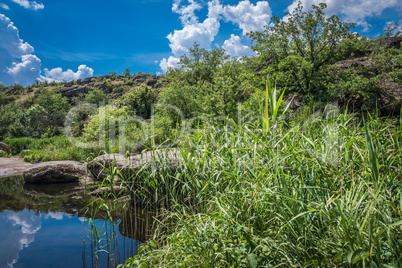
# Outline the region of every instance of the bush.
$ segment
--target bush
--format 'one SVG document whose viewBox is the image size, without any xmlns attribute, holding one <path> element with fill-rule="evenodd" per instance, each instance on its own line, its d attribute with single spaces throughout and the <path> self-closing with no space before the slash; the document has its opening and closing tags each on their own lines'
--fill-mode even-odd
<svg viewBox="0 0 402 268">
<path fill-rule="evenodd" d="M 94 114 L 89 117 L 89 123 L 83 127 L 83 137 L 86 142 L 90 142 L 97 147 L 102 147 L 104 145 L 107 151 L 119 150 L 120 148 L 124 148 L 124 150 L 132 150 L 145 141 L 148 136 L 145 132 L 147 132 L 146 125 L 141 122 L 141 119 L 137 119 L 131 114 L 127 106 L 120 107 L 108 105 L 100 109 L 99 112 Z M 101 131 L 103 127 L 104 132 Z"/>
</svg>

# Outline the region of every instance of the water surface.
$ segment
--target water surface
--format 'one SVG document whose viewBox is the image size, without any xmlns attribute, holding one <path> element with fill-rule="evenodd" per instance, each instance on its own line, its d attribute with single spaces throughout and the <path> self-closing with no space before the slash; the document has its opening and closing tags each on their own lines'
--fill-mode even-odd
<svg viewBox="0 0 402 268">
<path fill-rule="evenodd" d="M 99 212 L 95 214 L 87 206 L 90 197 L 77 194 L 77 191 L 84 190 L 77 184 L 38 185 L 24 184 L 22 177 L 0 178 L 0 268 L 7 267 L 60 267 L 116 267 L 119 263 L 123 263 L 125 259 L 136 254 L 140 243 L 144 242 L 149 232 L 149 217 L 143 213 L 139 213 L 131 208 L 116 214 L 111 219 L 106 217 L 106 213 Z"/>
</svg>

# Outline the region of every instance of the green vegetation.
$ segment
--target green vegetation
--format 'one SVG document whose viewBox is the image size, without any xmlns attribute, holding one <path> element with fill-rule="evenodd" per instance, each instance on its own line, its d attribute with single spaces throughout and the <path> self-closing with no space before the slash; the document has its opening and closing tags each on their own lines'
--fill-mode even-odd
<svg viewBox="0 0 402 268">
<path fill-rule="evenodd" d="M 0 140 L 10 145 L 12 155 L 18 154 L 27 161 L 43 160 L 84 160 L 105 153 L 117 152 L 131 154 L 164 146 L 178 147 L 181 162 L 175 170 L 157 161 L 157 169 L 147 167 L 133 174 L 111 167 L 107 176 L 99 185 L 111 188 L 103 199 L 106 207 L 111 196 L 118 199 L 115 177 L 121 179 L 118 183 L 130 188 L 132 197 L 147 207 L 164 209 L 163 216 L 154 222 L 156 229 L 151 239 L 142 245 L 140 254 L 127 260 L 126 267 L 370 267 L 402 267 L 402 261 L 402 182 L 401 173 L 402 115 L 400 94 L 402 86 L 402 52 L 400 34 L 391 27 L 380 38 L 372 39 L 349 32 L 355 25 L 341 21 L 337 16 L 325 17 L 325 3 L 314 7 L 306 13 L 300 4 L 285 20 L 274 19 L 265 31 L 250 33 L 256 55 L 242 59 L 230 58 L 219 46 L 209 52 L 196 44 L 180 59 L 179 67 L 160 77 L 141 73 L 131 75 L 127 68 L 121 77 L 114 72 L 82 85 L 83 81 L 72 84 L 42 83 L 25 88 L 18 86 L 0 87 Z M 74 139 L 88 146 L 78 146 Z M 75 114 L 67 114 L 74 106 Z"/>
</svg>

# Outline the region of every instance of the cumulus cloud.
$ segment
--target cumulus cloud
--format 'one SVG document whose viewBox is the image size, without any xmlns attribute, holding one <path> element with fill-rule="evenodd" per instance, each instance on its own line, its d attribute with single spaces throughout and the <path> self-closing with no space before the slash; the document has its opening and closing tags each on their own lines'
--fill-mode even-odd
<svg viewBox="0 0 402 268">
<path fill-rule="evenodd" d="M 240 2 L 235 6 L 228 5 L 223 8 L 223 15 L 226 20 L 238 25 L 241 30 L 243 30 L 243 35 L 245 35 L 251 31 L 262 31 L 269 22 L 272 16 L 272 11 L 267 1 L 263 1 L 257 2 L 254 6 L 249 0 L 245 0 Z"/>
<path fill-rule="evenodd" d="M 193 0 L 189 0 L 189 5 L 180 7 L 181 1 L 182 0 L 176 0 L 173 2 L 172 11 L 175 13 L 180 14 L 180 19 L 182 24 L 184 25 L 197 23 L 198 22 L 194 12 L 201 9 L 202 7 L 200 4 Z"/>
<path fill-rule="evenodd" d="M 329 15 L 338 14 L 346 21 L 356 23 L 361 26 L 364 27 L 364 31 L 368 31 L 371 26 L 364 20 L 368 17 L 376 15 L 380 15 L 386 8 L 396 8 L 398 4 L 399 0 L 389 0 L 385 1 L 369 0 L 356 0 L 352 1 L 348 0 L 301 0 L 302 3 L 305 10 L 311 10 L 312 5 L 317 5 L 322 2 L 324 2 L 327 4 L 326 15 L 331 16 Z M 287 8 L 290 13 L 297 7 L 299 0 L 294 0 L 294 2 Z"/>
<path fill-rule="evenodd" d="M 94 71 L 93 69 L 88 67 L 85 65 L 80 65 L 77 72 L 74 72 L 70 69 L 64 71 L 59 67 L 49 70 L 46 68 L 44 69 L 45 75 L 46 76 L 41 76 L 40 80 L 45 81 L 51 82 L 54 81 L 59 82 L 64 81 L 68 81 L 81 79 L 92 76 Z"/>
<path fill-rule="evenodd" d="M 39 59 L 30 53 L 34 53 L 34 48 L 28 43 L 23 41 L 19 36 L 19 31 L 10 20 L 9 18 L 2 14 L 0 14 L 0 36 L 3 36 L 0 40 L 0 83 L 7 85 L 17 83 L 24 85 L 31 84 L 39 77 L 41 64 Z M 19 81 L 20 78 L 24 81 Z"/>
<path fill-rule="evenodd" d="M 31 54 L 21 55 L 21 62 L 13 62 L 11 67 L 7 67 L 7 73 L 12 81 L 13 84 L 29 85 L 39 77 L 41 72 L 41 63 L 40 59 L 36 56 Z"/>
<path fill-rule="evenodd" d="M 223 18 L 227 22 L 231 22 L 236 25 L 243 31 L 243 35 L 251 31 L 256 31 L 263 30 L 264 26 L 268 24 L 272 15 L 271 9 L 267 1 L 260 1 L 253 5 L 249 0 L 244 0 L 233 6 L 229 5 L 222 5 L 219 0 L 214 0 L 208 1 L 207 7 L 208 11 L 206 19 L 201 22 L 194 12 L 205 7 L 195 0 L 188 0 L 185 5 L 179 0 L 173 0 L 172 11 L 180 15 L 179 18 L 183 27 L 183 29 L 175 30 L 167 36 L 173 55 L 167 59 L 163 58 L 160 62 L 161 69 L 166 72 L 167 68 L 177 66 L 180 56 L 188 52 L 195 42 L 199 44 L 201 48 L 210 49 L 212 44 L 220 29 L 220 22 Z M 225 41 L 223 48 L 227 50 L 228 54 L 235 56 L 240 56 L 249 55 L 252 53 L 250 48 L 241 44 L 241 37 L 232 35 L 230 39 Z"/>
<path fill-rule="evenodd" d="M 93 69 L 83 65 L 79 66 L 77 73 L 70 70 L 64 71 L 60 68 L 56 68 L 49 70 L 44 68 L 45 75 L 41 76 L 41 60 L 35 55 L 33 55 L 34 49 L 29 43 L 25 42 L 20 38 L 18 29 L 9 18 L 2 14 L 0 14 L 0 83 L 5 85 L 18 84 L 25 86 L 29 85 L 35 82 L 35 80 L 46 81 L 63 81 L 81 79 L 93 75 Z"/>
<path fill-rule="evenodd" d="M 0 215 L 0 220 L 5 228 L 0 229 L 0 235 L 2 238 L 0 241 L 0 245 L 3 251 L 2 257 L 6 256 L 5 260 L 0 258 L 0 267 L 13 267 L 17 263 L 19 258 L 19 254 L 23 249 L 28 247 L 34 241 L 35 235 L 41 228 L 41 224 L 42 224 L 40 216 L 36 215 L 35 212 L 25 210 L 17 213 L 10 211 L 6 211 Z"/>
<path fill-rule="evenodd" d="M 169 68 L 175 68 L 179 66 L 178 63 L 180 60 L 180 59 L 173 56 L 170 56 L 168 59 L 164 58 L 160 61 L 160 66 L 163 72 L 167 72 Z"/>
<path fill-rule="evenodd" d="M 0 3 L 0 7 L 6 10 L 9 10 L 10 9 L 9 6 L 3 3 Z"/>
<path fill-rule="evenodd" d="M 220 26 L 219 17 L 222 7 L 219 3 L 219 0 L 213 0 L 208 3 L 208 9 L 209 11 L 207 17 L 203 22 L 199 22 L 199 18 L 195 15 L 195 11 L 201 9 L 202 7 L 199 3 L 194 0 L 188 0 L 188 5 L 181 5 L 181 0 L 175 0 L 173 3 L 172 11 L 180 15 L 180 18 L 183 29 L 179 30 L 175 30 L 167 36 L 170 43 L 169 45 L 174 55 L 169 57 L 168 59 L 164 58 L 160 61 L 160 66 L 162 70 L 166 72 L 169 67 L 176 67 L 180 56 L 188 52 L 188 49 L 192 47 L 195 42 L 199 44 L 201 48 L 209 49 L 212 43 L 219 31 Z"/>
<path fill-rule="evenodd" d="M 203 48 L 208 48 L 211 46 L 212 42 L 219 31 L 220 25 L 216 12 L 210 12 L 205 20 L 200 23 L 197 16 L 193 12 L 201 8 L 200 4 L 193 0 L 189 0 L 189 5 L 180 7 L 181 1 L 174 1 L 172 9 L 174 12 L 180 14 L 180 19 L 182 23 L 183 29 L 179 30 L 176 30 L 168 35 L 167 37 L 170 42 L 170 47 L 176 58 L 187 52 L 189 48 L 193 46 L 194 42 L 197 42 Z M 209 10 L 215 10 L 219 5 L 219 1 L 214 0 L 208 3 Z"/>
<path fill-rule="evenodd" d="M 58 220 L 62 220 L 64 216 L 64 213 L 60 212 L 47 212 L 49 213 L 45 214 L 44 219 L 46 220 L 50 218 Z"/>
<path fill-rule="evenodd" d="M 254 53 L 253 52 L 251 48 L 241 43 L 241 39 L 238 35 L 231 34 L 231 37 L 227 40 L 223 44 L 222 48 L 226 50 L 226 53 L 232 56 L 241 57 L 246 56 L 250 56 Z"/>
<path fill-rule="evenodd" d="M 42 3 L 38 3 L 35 1 L 29 2 L 31 1 L 25 0 L 12 0 L 13 2 L 18 4 L 26 9 L 31 9 L 36 11 L 37 10 L 44 9 L 44 5 Z"/>
<path fill-rule="evenodd" d="M 212 42 L 219 31 L 220 25 L 219 21 L 214 18 L 206 18 L 203 23 L 190 24 L 186 25 L 182 30 L 175 30 L 174 33 L 169 34 L 167 37 L 170 42 L 170 47 L 172 51 L 175 56 L 179 56 L 187 52 L 189 48 L 193 46 L 194 42 L 197 42 L 203 48 L 208 48 L 211 46 Z"/>
</svg>

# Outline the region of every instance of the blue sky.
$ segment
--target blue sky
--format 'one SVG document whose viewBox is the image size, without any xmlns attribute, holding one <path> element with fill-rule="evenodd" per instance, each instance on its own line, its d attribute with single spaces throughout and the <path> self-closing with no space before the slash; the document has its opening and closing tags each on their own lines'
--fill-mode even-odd
<svg viewBox="0 0 402 268">
<path fill-rule="evenodd" d="M 30 1 L 26 0 L 0 0 L 0 82 L 6 85 L 17 83 L 25 85 L 31 84 L 37 79 L 51 81 L 71 80 L 94 75 L 102 75 L 114 71 L 119 74 L 129 67 L 132 72 L 162 73 L 169 67 L 174 67 L 177 63 L 178 59 L 195 41 L 205 48 L 212 48 L 217 45 L 224 48 L 233 56 L 251 55 L 250 41 L 245 34 L 252 30 L 262 30 L 273 15 L 283 17 L 285 12 L 294 9 L 297 0 L 266 1 L 242 0 L 123 0 L 116 1 L 92 0 L 57 0 Z M 346 21 L 357 23 L 356 31 L 363 35 L 374 37 L 381 33 L 387 22 L 402 22 L 402 0 L 302 0 L 305 7 L 310 8 L 312 4 L 326 2 L 328 6 L 327 14 L 337 14 Z"/>
</svg>

